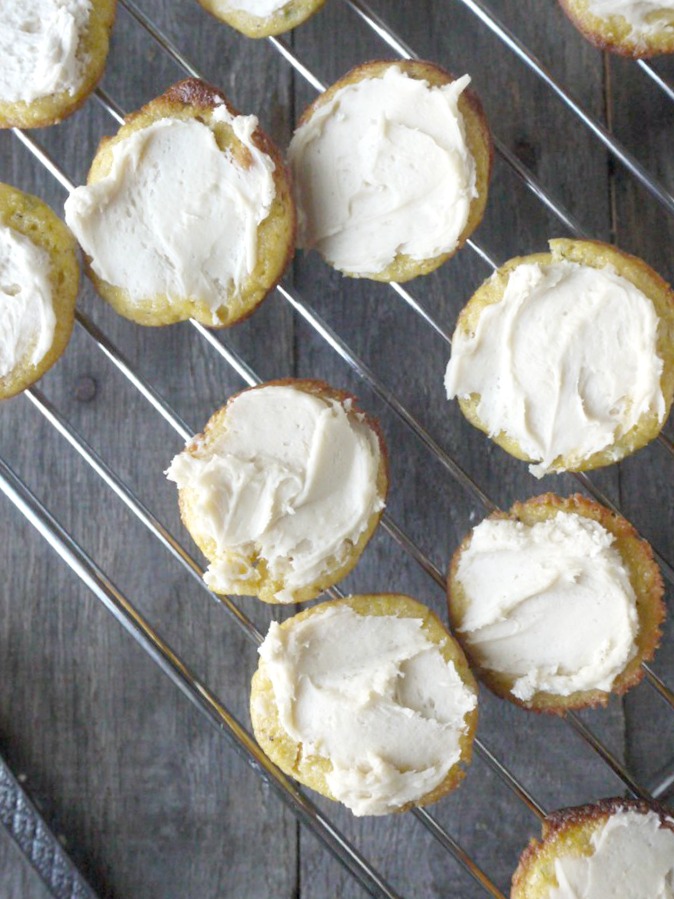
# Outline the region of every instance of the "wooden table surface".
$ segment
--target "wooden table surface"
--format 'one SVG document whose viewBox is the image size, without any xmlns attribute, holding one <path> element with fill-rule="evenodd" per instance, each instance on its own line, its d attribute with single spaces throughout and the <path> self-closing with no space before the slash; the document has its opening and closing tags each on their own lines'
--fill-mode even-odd
<svg viewBox="0 0 674 899">
<path fill-rule="evenodd" d="M 214 899 L 218 897 L 358 897 L 363 890 L 157 667 L 9 501 L 0 495 L 2 588 L 0 592 L 0 750 L 99 895 L 116 899 Z M 373 7 L 415 52 L 459 74 L 470 72 L 501 148 L 515 155 L 588 234 L 640 255 L 671 281 L 673 216 L 633 178 L 571 110 L 459 0 L 375 0 Z M 227 613 L 157 541 L 54 429 L 31 399 L 19 396 L 0 409 L 0 454 L 72 536 L 247 728 L 248 681 L 256 664 L 255 647 Z M 313 255 L 299 254 L 288 279 L 300 294 L 498 506 L 551 489 L 565 495 L 580 488 L 570 475 L 540 481 L 465 423 L 456 405 L 445 401 L 442 381 L 449 345 L 387 286 L 343 279 Z M 320 377 L 357 393 L 364 407 L 379 416 L 391 450 L 390 516 L 442 571 L 464 533 L 485 511 L 350 365 L 276 292 L 249 321 L 218 336 L 264 379 L 294 375 Z M 202 562 L 179 520 L 174 487 L 162 475 L 182 441 L 78 325 L 69 348 L 38 388 L 168 529 Z M 674 192 L 673 103 L 634 62 L 604 56 L 580 38 L 553 0 L 483 0 L 576 100 L 665 186 Z M 268 41 L 252 42 L 213 20 L 192 0 L 138 0 L 144 10 L 209 80 L 223 88 L 238 108 L 255 114 L 284 148 L 297 118 L 315 93 Z M 547 810 L 625 792 L 624 785 L 567 722 L 527 714 L 482 692 L 479 737 Z M 195 431 L 244 381 L 189 324 L 147 330 L 116 317 L 84 281 L 79 306 Z M 384 819 L 357 819 L 330 802 L 311 797 L 402 896 L 478 898 L 487 894 L 411 814 Z M 430 811 L 506 895 L 519 852 L 540 827 L 534 815 L 477 754 L 464 784 Z M 672 769 L 674 714 L 647 683 L 619 702 L 580 717 L 643 784 L 652 788 Z M 673 461 L 665 445 L 656 442 L 627 461 L 590 477 L 668 559 L 672 559 Z M 497 153 L 487 214 L 475 240 L 496 261 L 543 249 L 547 238 L 570 233 Z M 326 84 L 360 61 L 393 55 L 345 1 L 329 0 L 324 10 L 286 39 L 295 54 Z M 185 74 L 121 6 L 103 87 L 124 111 L 132 111 Z M 344 586 L 350 592 L 406 591 L 445 615 L 442 589 L 381 529 Z M 461 307 L 491 267 L 467 247 L 437 273 L 408 285 L 421 307 L 450 335 Z M 82 183 L 98 141 L 117 125 L 94 97 L 70 121 L 33 134 L 75 183 Z M 1 179 L 43 197 L 60 213 L 66 192 L 10 131 L 0 139 Z M 48 894 L 4 832 L 0 832 L 0 894 L 6 899 L 41 899 Z M 669 624 L 653 669 L 674 685 L 673 628 Z M 237 603 L 263 631 L 276 613 L 251 598 Z M 674 85 L 674 58 L 652 66 Z"/>
</svg>

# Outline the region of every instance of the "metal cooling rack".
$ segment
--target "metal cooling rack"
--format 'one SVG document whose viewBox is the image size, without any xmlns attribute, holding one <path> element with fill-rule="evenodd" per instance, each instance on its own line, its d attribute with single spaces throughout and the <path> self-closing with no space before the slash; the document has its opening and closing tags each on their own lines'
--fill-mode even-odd
<svg viewBox="0 0 674 899">
<path fill-rule="evenodd" d="M 304 826 L 311 830 L 372 896 L 393 898 L 399 895 L 366 857 L 347 839 L 306 793 L 271 765 L 246 729 L 164 640 L 146 618 L 113 583 L 92 557 L 76 542 L 8 464 L 0 458 L 0 488 L 22 514 L 182 692 L 276 791 Z M 280 297 L 368 387 L 437 462 L 487 513 L 496 509 L 496 503 L 430 433 L 389 387 L 297 291 L 284 283 L 276 289 Z M 674 197 L 602 124 L 582 108 L 565 87 L 557 81 L 512 32 L 479 0 L 457 0 L 526 65 L 669 214 L 674 216 Z M 206 592 L 200 565 L 37 387 L 26 391 L 26 398 L 72 448 Z M 105 356 L 184 441 L 192 437 L 191 430 L 156 388 L 139 374 L 121 351 L 89 317 L 79 310 L 76 321 Z M 672 771 L 666 771 L 650 791 L 636 779 L 578 715 L 568 714 L 567 724 L 608 765 L 630 794 L 647 799 L 665 794 L 672 782 Z M 430 811 L 421 808 L 410 813 L 436 839 L 475 880 L 477 892 L 504 899 L 502 891 Z M 588 236 L 575 218 L 556 201 L 534 175 L 496 136 L 495 147 L 499 157 L 556 219 L 561 226 L 577 236 Z M 413 50 L 363 0 L 342 0 L 364 27 L 376 35 L 388 51 L 406 59 L 416 56 Z M 198 70 L 132 0 L 119 0 L 122 11 L 152 38 L 158 48 L 188 75 L 200 77 Z M 477 754 L 538 820 L 546 813 L 526 784 L 514 776 L 479 737 L 475 744 Z M 444 590 L 445 576 L 387 511 L 381 524 L 386 533 L 437 586 Z M 201 339 L 234 370 L 245 385 L 259 384 L 260 378 L 243 357 L 228 344 L 227 334 L 211 332 L 192 321 Z M 67 191 L 74 186 L 59 164 L 28 133 L 15 129 L 15 135 Z M 264 636 L 236 601 L 209 594 L 256 647 Z M 296 55 L 285 37 L 268 39 L 296 73 L 318 92 L 325 87 Z M 449 345 L 449 335 L 405 287 L 393 283 L 390 290 Z M 673 711 L 674 693 L 648 665 L 644 665 L 645 680 Z M 674 89 L 649 62 L 635 63 L 669 99 L 674 100 Z M 121 122 L 125 111 L 102 89 L 96 90 L 95 99 L 114 120 Z M 579 487 L 610 508 L 616 507 L 589 476 L 577 474 Z M 499 264 L 477 241 L 469 241 L 470 250 L 492 269 Z M 667 584 L 674 585 L 674 567 L 655 547 Z M 661 434 L 658 442 L 673 457 L 674 444 Z"/>
</svg>

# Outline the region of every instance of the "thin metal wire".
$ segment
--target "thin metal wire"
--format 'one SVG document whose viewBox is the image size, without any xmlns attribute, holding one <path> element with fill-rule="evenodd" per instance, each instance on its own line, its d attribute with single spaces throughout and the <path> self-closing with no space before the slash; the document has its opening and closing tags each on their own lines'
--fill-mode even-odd
<svg viewBox="0 0 674 899">
<path fill-rule="evenodd" d="M 674 707 L 674 693 L 655 673 L 648 664 L 644 662 L 641 666 L 645 673 L 645 677 L 649 683 L 670 707 Z"/>
<path fill-rule="evenodd" d="M 246 730 L 128 600 L 47 510 L 4 460 L 0 458 L 0 489 L 88 588 L 198 710 L 226 737 L 233 747 L 278 794 L 294 813 L 332 852 L 335 856 L 373 896 L 394 899 L 402 899 L 306 796 L 266 757 Z"/>
<path fill-rule="evenodd" d="M 515 780 L 515 784 L 518 784 L 520 791 L 518 795 L 522 802 L 541 820 L 545 817 L 546 813 L 544 808 Z M 502 776 L 503 764 L 487 749 L 483 745 L 482 750 L 482 757 L 497 775 Z"/>
<path fill-rule="evenodd" d="M 451 852 L 462 865 L 494 899 L 506 899 L 503 893 L 484 875 L 465 851 L 440 827 L 435 819 L 423 808 L 413 809 L 414 816 L 423 823 L 426 827 L 447 850 Z"/>
<path fill-rule="evenodd" d="M 663 78 L 653 67 L 651 64 L 643 60 L 638 60 L 637 64 L 642 70 L 667 96 L 670 100 L 674 101 L 674 87 L 666 81 Z"/>
<path fill-rule="evenodd" d="M 606 763 L 626 785 L 633 795 L 646 801 L 652 801 L 653 797 L 648 791 L 637 783 L 635 779 L 631 777 L 622 764 L 598 739 L 576 713 L 568 712 L 565 717 L 580 737 L 597 752 Z"/>
<path fill-rule="evenodd" d="M 173 56 L 178 63 L 191 77 L 202 78 L 202 76 L 199 72 L 182 53 L 176 45 L 164 34 L 159 30 L 148 16 L 131 0 L 119 0 L 119 5 L 145 30 L 150 34 L 153 39 Z"/>
</svg>

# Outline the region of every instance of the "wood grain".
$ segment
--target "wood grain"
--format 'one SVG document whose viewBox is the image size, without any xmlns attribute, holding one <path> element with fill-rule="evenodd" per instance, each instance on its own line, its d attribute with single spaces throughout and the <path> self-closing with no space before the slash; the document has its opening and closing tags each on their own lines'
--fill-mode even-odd
<svg viewBox="0 0 674 899">
<path fill-rule="evenodd" d="M 5 583 L 0 595 L 0 750 L 15 771 L 25 773 L 29 790 L 99 895 L 116 899 L 215 899 L 219 897 L 322 899 L 365 895 L 352 879 L 164 677 L 10 503 L 0 496 L 0 564 Z M 522 160 L 593 238 L 614 239 L 671 278 L 672 222 L 540 81 L 459 2 L 373 0 L 372 6 L 419 53 L 459 75 L 469 71 L 499 141 Z M 23 397 L 0 408 L 0 453 L 78 541 L 247 727 L 248 680 L 256 664 L 255 649 L 226 614 L 144 529 Z M 298 254 L 291 274 L 298 292 L 415 415 L 421 425 L 502 507 L 549 489 L 570 493 L 579 486 L 570 476 L 539 481 L 468 425 L 441 389 L 450 347 L 386 286 L 341 278 L 313 254 Z M 380 417 L 390 447 L 391 483 L 389 513 L 442 571 L 466 530 L 485 513 L 480 503 L 460 486 L 390 409 L 278 294 L 271 296 L 251 320 L 220 337 L 266 379 L 294 374 L 324 378 L 357 394 L 364 408 Z M 182 442 L 77 326 L 70 348 L 39 387 L 163 523 L 198 557 L 180 523 L 174 489 L 161 474 Z M 489 6 L 599 121 L 609 121 L 621 139 L 674 190 L 671 106 L 630 62 L 606 60 L 571 27 L 556 4 L 530 0 L 489 0 Z M 241 110 L 254 112 L 282 147 L 313 92 L 268 43 L 248 41 L 211 18 L 193 1 L 143 0 L 142 6 L 209 80 L 223 89 Z M 564 722 L 533 716 L 483 694 L 478 735 L 547 809 L 623 792 L 622 784 Z M 189 325 L 145 330 L 115 316 L 84 283 L 80 305 L 195 431 L 243 382 Z M 403 895 L 422 898 L 487 895 L 412 815 L 360 820 L 325 800 L 316 802 Z M 520 850 L 538 830 L 537 820 L 478 756 L 461 788 L 430 811 L 505 893 Z M 547 238 L 568 233 L 502 160 L 497 158 L 487 216 L 474 238 L 497 261 L 544 248 Z M 674 717 L 645 685 L 625 701 L 583 718 L 647 782 L 670 764 Z M 672 458 L 656 445 L 623 464 L 591 477 L 666 555 L 672 553 Z M 327 84 L 363 60 L 392 54 L 342 0 L 334 0 L 288 39 L 298 56 Z M 120 7 L 104 88 L 124 110 L 135 109 L 184 74 Z M 406 590 L 445 616 L 442 590 L 381 529 L 343 588 L 348 591 Z M 468 247 L 435 274 L 407 285 L 424 309 L 450 334 L 462 304 L 491 269 Z M 93 97 L 72 120 L 35 134 L 77 184 L 82 182 L 99 139 L 117 126 Z M 0 178 L 37 194 L 60 211 L 65 193 L 9 132 L 0 136 Z M 0 893 L 42 899 L 43 893 L 19 855 L 0 837 Z M 671 626 L 654 667 L 674 682 Z M 239 603 L 263 631 L 275 612 L 244 598 Z M 674 60 L 657 64 L 674 84 Z"/>
</svg>

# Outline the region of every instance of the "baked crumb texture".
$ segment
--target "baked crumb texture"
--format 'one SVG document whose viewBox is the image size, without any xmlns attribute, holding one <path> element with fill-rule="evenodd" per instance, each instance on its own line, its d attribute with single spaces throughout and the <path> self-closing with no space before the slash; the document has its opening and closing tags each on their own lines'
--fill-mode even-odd
<svg viewBox="0 0 674 899">
<path fill-rule="evenodd" d="M 664 586 L 659 568 L 654 560 L 652 548 L 626 519 L 601 505 L 578 494 L 565 498 L 549 493 L 513 505 L 510 512 L 495 512 L 488 518 L 520 522 L 530 527 L 539 522 L 554 518 L 558 512 L 568 512 L 596 521 L 615 538 L 614 544 L 626 569 L 636 597 L 638 628 L 635 640 L 637 652 L 613 682 L 610 692 L 595 690 L 578 691 L 565 696 L 541 691 L 525 702 L 512 695 L 513 677 L 482 667 L 460 629 L 470 602 L 457 576 L 461 555 L 470 544 L 472 532 L 468 534 L 452 557 L 448 575 L 448 601 L 450 625 L 478 677 L 493 693 L 523 708 L 563 716 L 567 711 L 607 705 L 611 695 L 622 695 L 641 681 L 644 674 L 641 663 L 651 660 L 661 640 L 661 627 L 665 617 Z"/>
<path fill-rule="evenodd" d="M 268 676 L 265 662 L 261 660 L 252 681 L 250 706 L 253 729 L 258 743 L 271 760 L 287 774 L 319 793 L 334 800 L 326 779 L 333 767 L 329 758 L 309 752 L 286 732 L 280 721 L 272 683 Z M 460 646 L 450 635 L 437 616 L 425 606 L 408 596 L 393 594 L 350 596 L 344 599 L 326 602 L 300 613 L 282 624 L 281 629 L 286 630 L 313 616 L 319 616 L 333 607 L 347 606 L 359 615 L 422 619 L 422 633 L 430 643 L 438 647 L 444 660 L 453 663 L 461 681 L 467 689 L 477 695 L 477 687 Z M 476 706 L 465 717 L 465 731 L 460 738 L 460 759 L 450 769 L 442 782 L 429 793 L 394 810 L 401 813 L 413 807 L 432 804 L 457 787 L 463 779 L 472 757 L 472 746 L 477 725 L 478 711 Z"/>
<path fill-rule="evenodd" d="M 613 464 L 649 443 L 659 434 L 669 414 L 674 396 L 674 293 L 670 285 L 642 260 L 603 242 L 587 240 L 553 239 L 549 241 L 550 252 L 514 258 L 505 263 L 475 292 L 459 315 L 456 331 L 468 335 L 472 334 L 484 309 L 501 301 L 511 272 L 520 265 L 532 263 L 544 266 L 564 261 L 600 269 L 609 267 L 640 290 L 652 303 L 658 318 L 656 351 L 663 364 L 660 386 L 666 408 L 661 421 L 654 411 L 643 414 L 636 425 L 616 439 L 612 445 L 581 459 L 561 456 L 552 464 L 555 471 L 585 471 Z M 487 434 L 508 453 L 516 458 L 529 462 L 535 461 L 524 453 L 518 442 L 504 431 L 489 435 L 489 429 L 478 414 L 480 395 L 472 394 L 458 399 L 461 410 L 470 423 Z M 620 365 L 620 359 L 616 357 L 616 365 Z"/>
<path fill-rule="evenodd" d="M 109 48 L 110 34 L 114 23 L 116 11 L 116 0 L 90 0 L 91 10 L 87 28 L 83 31 L 77 50 L 77 58 L 82 62 L 83 74 L 81 81 L 73 92 L 66 90 L 36 98 L 31 101 L 7 102 L 0 100 L 0 127 L 36 128 L 56 124 L 73 113 L 82 105 L 101 79 L 104 71 Z M 0 27 L 2 27 L 2 12 L 0 12 Z"/>
<path fill-rule="evenodd" d="M 476 194 L 471 201 L 468 219 L 455 247 L 451 251 L 426 259 L 418 259 L 406 254 L 398 253 L 391 264 L 381 271 L 359 276 L 382 282 L 404 282 L 433 271 L 454 255 L 464 244 L 481 222 L 486 205 L 493 158 L 493 147 L 491 135 L 481 102 L 475 92 L 468 88 L 462 92 L 458 102 L 458 108 L 463 120 L 466 145 L 475 163 L 475 180 Z M 310 121 L 315 112 L 331 100 L 340 90 L 363 80 L 382 78 L 391 67 L 397 67 L 410 78 L 426 82 L 431 86 L 440 87 L 456 81 L 455 77 L 436 64 L 427 61 L 409 60 L 384 60 L 367 62 L 354 68 L 320 95 L 307 107 L 299 121 L 298 128 Z M 349 271 L 342 271 L 344 275 L 354 276 Z"/>
<path fill-rule="evenodd" d="M 302 24 L 322 7 L 327 0 L 288 0 L 288 2 L 275 4 L 267 3 L 262 5 L 271 11 L 263 15 L 255 13 L 256 6 L 259 10 L 261 4 L 244 0 L 198 0 L 202 7 L 217 18 L 250 38 L 261 38 L 286 32 Z"/>
<path fill-rule="evenodd" d="M 29 239 L 34 245 L 47 253 L 50 261 L 49 276 L 55 320 L 54 334 L 51 346 L 41 360 L 34 365 L 27 357 L 0 379 L 0 400 L 17 394 L 38 380 L 59 358 L 67 346 L 72 330 L 79 283 L 79 270 L 76 243 L 68 228 L 44 202 L 9 185 L 0 183 L 0 225 L 7 227 Z"/>
<path fill-rule="evenodd" d="M 607 5 L 606 12 L 600 15 L 592 11 L 590 0 L 559 0 L 560 5 L 576 28 L 597 48 L 632 58 L 646 58 L 674 52 L 674 8 L 670 5 L 659 5 L 657 1 L 647 4 L 653 7 L 645 12 L 645 30 L 632 24 L 620 11 L 624 3 L 615 3 L 615 13 Z"/>
<path fill-rule="evenodd" d="M 111 284 L 101 278 L 93 271 L 90 258 L 86 260 L 86 271 L 99 293 L 120 314 L 142 325 L 161 326 L 193 318 L 209 327 L 227 327 L 248 317 L 277 284 L 294 253 L 295 237 L 295 210 L 288 175 L 279 150 L 267 135 L 258 126 L 251 137 L 253 145 L 273 161 L 275 196 L 268 214 L 258 226 L 256 264 L 240 288 L 232 288 L 215 313 L 210 305 L 196 297 L 156 295 L 139 298 L 133 297 L 125 286 Z M 250 164 L 250 154 L 228 122 L 213 120 L 214 109 L 224 106 L 232 118 L 241 115 L 217 88 L 197 79 L 187 79 L 173 85 L 166 92 L 126 118 L 125 122 L 116 135 L 102 140 L 90 169 L 87 184 L 92 185 L 106 177 L 112 168 L 112 148 L 130 135 L 164 119 L 202 122 L 212 131 L 219 149 L 245 170 Z M 199 171 L 190 174 L 198 180 Z"/>
<path fill-rule="evenodd" d="M 271 386 L 288 386 L 323 399 L 340 403 L 353 421 L 367 425 L 375 436 L 379 450 L 379 463 L 376 476 L 376 490 L 379 506 L 370 516 L 367 526 L 356 542 L 350 545 L 347 552 L 339 557 L 326 559 L 323 575 L 314 582 L 293 591 L 293 601 L 297 603 L 309 601 L 344 578 L 355 566 L 379 523 L 388 489 L 388 467 L 386 446 L 378 422 L 360 410 L 351 394 L 338 390 L 319 380 L 301 379 L 278 379 L 250 389 L 254 390 Z M 195 542 L 210 562 L 214 563 L 223 557 L 209 531 L 205 529 L 195 503 L 196 498 L 188 487 L 179 490 L 179 502 L 182 521 Z M 285 589 L 285 583 L 270 573 L 264 559 L 252 554 L 249 561 L 254 567 L 257 583 L 253 586 L 245 580 L 231 587 L 228 592 L 243 595 L 255 595 L 264 602 L 278 605 L 276 594 Z M 236 394 L 211 417 L 203 432 L 191 441 L 185 452 L 198 455 L 217 444 L 219 438 L 227 429 L 228 406 L 242 394 Z"/>
<path fill-rule="evenodd" d="M 546 816 L 543 822 L 541 839 L 532 838 L 520 858 L 518 866 L 513 876 L 510 899 L 550 899 L 551 891 L 560 888 L 555 872 L 555 860 L 561 857 L 575 857 L 590 856 L 592 852 L 591 838 L 614 815 L 629 812 L 643 815 L 656 814 L 660 820 L 660 826 L 674 831 L 674 820 L 663 806 L 635 799 L 609 798 L 590 804 L 558 810 Z"/>
</svg>

